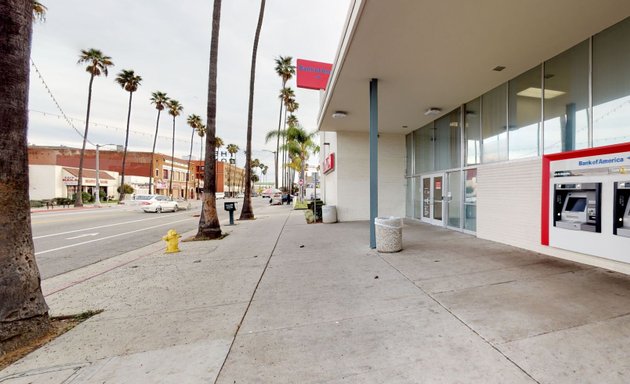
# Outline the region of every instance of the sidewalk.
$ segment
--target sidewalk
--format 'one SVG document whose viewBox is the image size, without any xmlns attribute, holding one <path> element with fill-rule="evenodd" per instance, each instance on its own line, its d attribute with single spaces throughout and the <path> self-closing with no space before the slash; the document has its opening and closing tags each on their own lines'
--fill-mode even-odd
<svg viewBox="0 0 630 384">
<path fill-rule="evenodd" d="M 91 309 L 106 310 L 1 372 L 0 383 L 451 383 L 626 383 L 630 374 L 630 277 L 542 256 L 429 225 L 408 222 L 404 229 L 404 251 L 394 254 L 379 254 L 369 248 L 368 222 L 305 225 L 302 211 L 291 211 L 289 206 L 272 206 L 259 210 L 256 220 L 222 228 L 231 235 L 220 241 L 181 243 L 182 253 L 166 255 L 160 243 L 42 282 L 52 315 L 76 313 Z"/>
</svg>

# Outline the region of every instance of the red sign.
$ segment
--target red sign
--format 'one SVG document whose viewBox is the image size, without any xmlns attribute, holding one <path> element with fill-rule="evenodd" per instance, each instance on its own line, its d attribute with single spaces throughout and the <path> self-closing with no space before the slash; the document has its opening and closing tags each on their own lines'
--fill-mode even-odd
<svg viewBox="0 0 630 384">
<path fill-rule="evenodd" d="M 297 59 L 297 66 L 296 70 L 297 74 L 297 88 L 315 89 L 316 90 L 325 89 L 332 70 L 332 64 L 325 63 L 306 60 L 301 59 Z"/>
<path fill-rule="evenodd" d="M 335 167 L 335 155 L 334 153 L 330 153 L 325 159 L 324 164 L 323 174 L 327 174 L 333 171 Z"/>
</svg>

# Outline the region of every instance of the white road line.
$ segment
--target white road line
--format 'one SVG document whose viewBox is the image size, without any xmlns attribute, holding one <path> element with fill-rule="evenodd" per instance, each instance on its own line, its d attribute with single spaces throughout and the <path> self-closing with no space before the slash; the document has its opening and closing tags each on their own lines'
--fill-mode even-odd
<svg viewBox="0 0 630 384">
<path fill-rule="evenodd" d="M 39 255 L 56 251 L 69 248 L 91 243 L 109 239 L 117 237 L 123 236 L 134 233 L 148 230 L 176 223 L 190 220 L 193 218 L 188 218 L 182 220 L 174 221 L 149 227 L 123 233 L 112 235 L 97 239 L 82 242 L 70 245 L 60 247 L 43 251 L 37 252 L 36 251 L 35 255 Z"/>
<path fill-rule="evenodd" d="M 33 240 L 50 237 L 57 236 L 86 231 L 116 226 L 129 224 L 146 221 L 162 219 L 169 218 L 166 216 L 158 215 L 158 217 L 151 217 L 153 218 L 135 220 L 119 223 L 110 224 L 93 227 L 74 230 L 64 232 L 45 235 L 33 237 Z M 184 212 L 182 213 L 176 213 L 175 215 L 189 214 L 189 212 Z M 172 214 L 169 216 L 173 216 Z"/>
<path fill-rule="evenodd" d="M 90 233 L 88 234 L 84 234 L 68 238 L 65 239 L 67 240 L 71 240 L 84 237 L 91 236 L 95 236 L 99 234 L 100 233 Z"/>
</svg>

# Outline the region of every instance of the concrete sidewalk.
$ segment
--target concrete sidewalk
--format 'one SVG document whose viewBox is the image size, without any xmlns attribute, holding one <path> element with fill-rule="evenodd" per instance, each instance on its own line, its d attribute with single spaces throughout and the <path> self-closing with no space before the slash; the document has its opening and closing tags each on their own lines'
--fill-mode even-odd
<svg viewBox="0 0 630 384">
<path fill-rule="evenodd" d="M 404 227 L 404 251 L 394 254 L 379 254 L 367 247 L 369 231 L 367 222 L 306 225 L 302 213 L 283 206 L 261 208 L 256 220 L 222 228 L 231 234 L 221 241 L 183 243 L 179 254 L 163 255 L 164 244 L 157 244 L 42 282 L 53 315 L 76 313 L 91 309 L 106 310 L 1 372 L 1 383 L 459 383 L 627 383 L 630 379 L 630 278 L 624 275 L 545 257 L 429 225 L 409 223 Z"/>
</svg>

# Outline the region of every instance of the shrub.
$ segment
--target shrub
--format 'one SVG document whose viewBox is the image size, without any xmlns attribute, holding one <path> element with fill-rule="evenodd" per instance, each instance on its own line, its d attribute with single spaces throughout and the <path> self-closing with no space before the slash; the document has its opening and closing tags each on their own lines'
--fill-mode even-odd
<svg viewBox="0 0 630 384">
<path fill-rule="evenodd" d="M 124 194 L 132 194 L 134 193 L 134 189 L 130 185 L 125 183 L 123 187 L 124 187 Z M 120 193 L 121 193 L 121 189 L 120 185 L 117 189 L 117 192 Z"/>
</svg>

